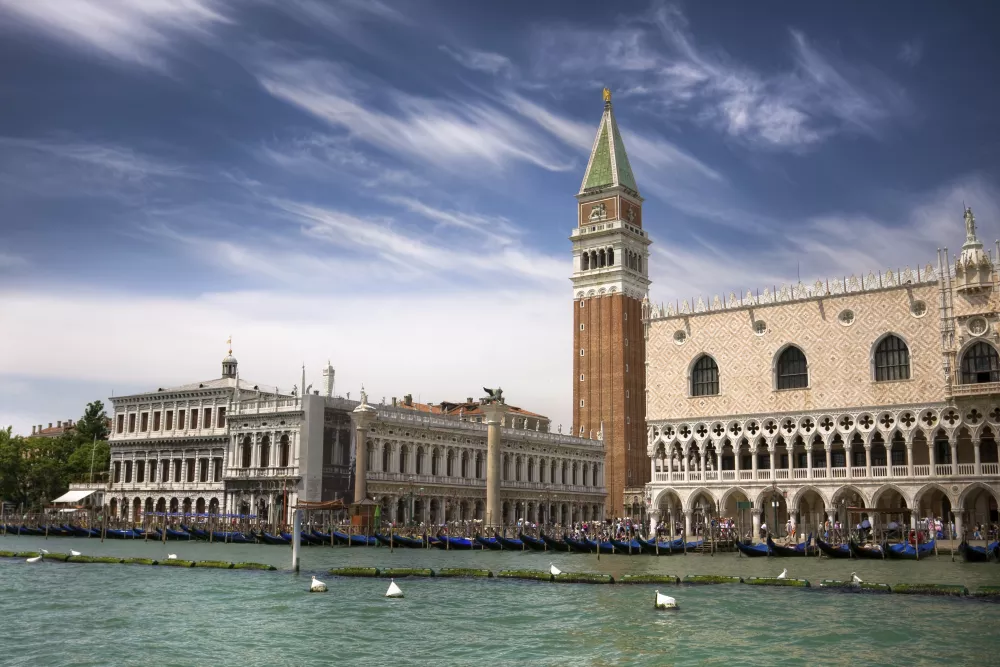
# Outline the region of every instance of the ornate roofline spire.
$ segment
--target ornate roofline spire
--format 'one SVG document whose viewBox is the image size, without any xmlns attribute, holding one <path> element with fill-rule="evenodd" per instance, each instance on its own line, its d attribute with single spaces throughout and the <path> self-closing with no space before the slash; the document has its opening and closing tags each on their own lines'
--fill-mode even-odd
<svg viewBox="0 0 1000 667">
<path fill-rule="evenodd" d="M 612 95 L 610 89 L 605 87 L 602 94 L 604 102 L 604 111 L 597 132 L 578 196 L 592 193 L 615 187 L 621 187 L 635 196 L 639 196 L 638 189 L 613 111 L 611 100 Z"/>
</svg>

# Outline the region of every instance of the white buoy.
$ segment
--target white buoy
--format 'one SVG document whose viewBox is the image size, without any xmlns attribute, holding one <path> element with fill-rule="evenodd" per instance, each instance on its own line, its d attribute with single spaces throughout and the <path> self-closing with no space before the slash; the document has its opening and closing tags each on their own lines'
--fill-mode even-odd
<svg viewBox="0 0 1000 667">
<path fill-rule="evenodd" d="M 50 552 L 48 550 L 44 549 L 40 549 L 40 552 L 44 555 L 48 555 Z"/>
<path fill-rule="evenodd" d="M 178 558 L 176 554 L 168 554 L 167 559 L 170 560 L 177 560 Z"/>
<path fill-rule="evenodd" d="M 327 592 L 327 585 L 313 576 L 311 581 L 310 592 Z"/>
<path fill-rule="evenodd" d="M 399 587 L 395 584 L 393 579 L 390 580 L 390 585 L 384 597 L 391 598 L 402 598 L 404 597 L 403 593 Z"/>
<path fill-rule="evenodd" d="M 37 563 L 43 560 L 43 557 L 42 553 L 38 556 L 26 559 L 27 564 L 28 563 Z"/>
<path fill-rule="evenodd" d="M 856 585 L 863 583 L 863 580 L 855 573 L 857 572 L 853 572 L 851 573 L 852 577 L 852 583 Z"/>
<path fill-rule="evenodd" d="M 550 574 L 554 576 L 556 576 L 562 573 L 562 571 L 557 568 L 557 567 L 550 563 Z"/>
<path fill-rule="evenodd" d="M 76 551 L 71 549 L 70 554 L 72 556 L 80 556 L 82 555 L 81 552 Z"/>
<path fill-rule="evenodd" d="M 676 601 L 673 597 L 662 594 L 657 589 L 655 592 L 655 602 L 654 607 L 657 609 L 678 609 Z"/>
<path fill-rule="evenodd" d="M 787 568 L 786 568 L 784 569 L 783 569 L 782 573 L 777 576 L 777 579 L 782 579 L 782 580 L 787 578 Z"/>
</svg>

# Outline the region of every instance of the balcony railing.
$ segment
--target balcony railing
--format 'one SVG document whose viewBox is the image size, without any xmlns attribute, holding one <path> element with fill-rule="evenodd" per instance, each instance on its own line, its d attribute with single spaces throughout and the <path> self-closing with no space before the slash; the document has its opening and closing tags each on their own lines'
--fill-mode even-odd
<svg viewBox="0 0 1000 667">
<path fill-rule="evenodd" d="M 196 492 L 201 491 L 222 492 L 224 485 L 222 481 L 216 482 L 143 482 L 115 483 L 108 485 L 108 491 L 114 493 L 123 492 L 128 493 L 132 492 L 153 493 L 182 492 Z"/>
<path fill-rule="evenodd" d="M 373 471 L 368 471 L 366 480 L 395 483 L 406 486 L 431 485 L 478 487 L 485 489 L 486 479 L 441 476 Z M 499 485 L 504 489 L 517 489 L 530 491 L 605 494 L 604 486 L 593 486 L 540 482 L 502 480 Z M 668 482 L 668 473 L 656 473 L 655 477 L 656 481 Z"/>
<path fill-rule="evenodd" d="M 905 477 L 909 475 L 906 465 L 895 465 L 891 467 L 892 477 Z"/>
<path fill-rule="evenodd" d="M 789 471 L 786 469 L 775 469 L 775 479 L 789 479 Z"/>
<path fill-rule="evenodd" d="M 867 468 L 863 466 L 851 466 L 851 474 L 853 478 L 858 479 L 862 479 L 866 477 L 867 473 Z"/>
<path fill-rule="evenodd" d="M 724 481 L 735 481 L 736 475 L 736 471 L 732 470 L 725 470 L 721 472 L 723 482 Z"/>
<path fill-rule="evenodd" d="M 771 482 L 773 472 L 769 469 L 758 469 L 756 473 L 752 470 L 690 471 L 686 480 L 684 471 L 677 472 L 657 471 L 653 473 L 653 481 L 659 483 L 683 483 L 698 484 L 717 481 L 728 482 Z M 798 480 L 835 479 L 839 480 L 854 479 L 868 479 L 868 468 L 861 466 L 848 467 L 775 469 L 774 479 L 783 480 L 791 479 Z M 900 479 L 920 477 L 931 477 L 932 466 L 924 464 L 911 466 L 903 465 L 872 465 L 870 479 Z M 961 477 L 1000 476 L 1000 462 L 980 463 L 978 472 L 974 463 L 962 463 L 957 465 L 957 476 Z M 934 467 L 935 475 L 943 477 L 956 477 L 951 464 L 939 464 Z"/>
<path fill-rule="evenodd" d="M 996 476 L 1000 475 L 1000 463 L 981 463 L 981 475 L 989 475 Z"/>
<path fill-rule="evenodd" d="M 1000 394 L 1000 382 L 993 382 L 973 384 L 960 384 L 961 377 L 956 376 L 952 388 L 952 396 L 977 396 L 993 394 Z"/>
<path fill-rule="evenodd" d="M 813 472 L 813 479 L 825 479 L 827 476 L 827 470 L 824 468 L 814 468 L 812 472 Z"/>
<path fill-rule="evenodd" d="M 950 464 L 936 464 L 935 467 L 935 474 L 939 476 L 949 476 L 953 474 L 952 465 Z"/>
<path fill-rule="evenodd" d="M 913 465 L 913 472 L 914 476 L 921 477 L 925 477 L 930 476 L 930 466 L 925 464 L 926 465 Z"/>
<path fill-rule="evenodd" d="M 797 468 L 793 470 L 793 478 L 798 479 L 807 479 L 809 470 L 804 468 Z"/>
<path fill-rule="evenodd" d="M 958 467 L 958 475 L 975 475 L 975 464 L 965 464 L 959 463 L 957 467 Z"/>
<path fill-rule="evenodd" d="M 872 478 L 883 478 L 888 476 L 888 470 L 887 466 L 872 466 Z"/>
<path fill-rule="evenodd" d="M 268 479 L 279 478 L 293 478 L 298 476 L 297 468 L 293 467 L 254 467 L 250 468 L 228 468 L 223 476 L 227 479 L 243 479 L 264 478 Z"/>
</svg>

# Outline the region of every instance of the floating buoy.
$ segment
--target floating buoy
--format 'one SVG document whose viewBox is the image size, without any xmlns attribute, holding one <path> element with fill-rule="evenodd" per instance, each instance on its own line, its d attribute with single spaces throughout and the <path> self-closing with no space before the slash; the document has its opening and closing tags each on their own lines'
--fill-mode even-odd
<svg viewBox="0 0 1000 667">
<path fill-rule="evenodd" d="M 176 554 L 168 554 L 167 559 L 170 560 L 177 560 L 178 558 Z"/>
<path fill-rule="evenodd" d="M 554 576 L 558 575 L 562 573 L 557 567 L 550 563 L 550 574 Z"/>
<path fill-rule="evenodd" d="M 384 597 L 391 598 L 403 598 L 404 596 L 400 588 L 395 584 L 393 579 L 390 580 L 390 585 Z"/>
<path fill-rule="evenodd" d="M 327 585 L 313 576 L 311 581 L 310 592 L 327 592 Z"/>
<path fill-rule="evenodd" d="M 852 572 L 852 583 L 856 585 L 863 583 L 863 580 L 855 573 L 857 572 Z"/>
<path fill-rule="evenodd" d="M 41 554 L 46 555 L 50 553 L 48 550 L 44 549 L 40 549 Z"/>
<path fill-rule="evenodd" d="M 785 568 L 777 577 L 777 579 L 781 579 L 782 580 L 787 578 L 787 568 Z"/>
<path fill-rule="evenodd" d="M 82 555 L 81 552 L 76 551 L 71 549 L 70 554 L 72 556 L 80 556 Z"/>
<path fill-rule="evenodd" d="M 657 589 L 655 592 L 655 602 L 654 607 L 657 609 L 678 609 L 676 601 L 673 597 L 662 594 Z"/>
<path fill-rule="evenodd" d="M 42 553 L 38 556 L 26 559 L 27 564 L 28 563 L 36 563 L 40 562 L 43 558 L 43 557 Z"/>
</svg>

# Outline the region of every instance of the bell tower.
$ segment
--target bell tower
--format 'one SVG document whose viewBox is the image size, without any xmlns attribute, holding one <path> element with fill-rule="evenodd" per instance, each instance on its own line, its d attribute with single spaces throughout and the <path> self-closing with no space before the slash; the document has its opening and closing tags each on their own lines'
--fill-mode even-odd
<svg viewBox="0 0 1000 667">
<path fill-rule="evenodd" d="M 606 452 L 604 478 L 607 493 L 606 510 L 609 517 L 623 516 L 625 487 L 641 487 L 650 480 L 645 440 L 645 340 L 642 322 L 642 303 L 648 292 L 648 246 L 652 243 L 643 229 L 642 198 L 639 193 L 613 111 L 610 91 L 605 87 L 603 113 L 577 199 L 578 223 L 570 238 L 573 248 L 573 388 L 573 434 L 589 437 L 603 431 Z"/>
</svg>

